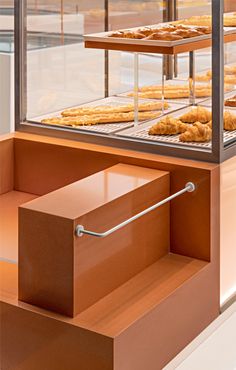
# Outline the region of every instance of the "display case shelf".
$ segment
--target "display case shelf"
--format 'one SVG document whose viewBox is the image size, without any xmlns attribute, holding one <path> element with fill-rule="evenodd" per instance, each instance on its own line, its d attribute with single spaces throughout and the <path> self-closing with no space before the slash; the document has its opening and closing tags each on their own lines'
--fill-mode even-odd
<svg viewBox="0 0 236 370">
<path fill-rule="evenodd" d="M 129 52 L 152 53 L 172 55 L 187 52 L 198 50 L 212 46 L 212 34 L 204 35 L 196 37 L 188 38 L 176 41 L 149 40 L 139 39 L 120 38 L 110 37 L 111 32 L 103 32 L 84 36 L 85 46 L 86 48 L 90 48 L 122 51 Z M 236 27 L 224 27 L 224 42 L 227 43 L 231 42 L 236 41 Z M 138 28 L 132 28 L 131 31 L 137 31 Z M 149 27 L 155 27 L 153 25 Z"/>
</svg>

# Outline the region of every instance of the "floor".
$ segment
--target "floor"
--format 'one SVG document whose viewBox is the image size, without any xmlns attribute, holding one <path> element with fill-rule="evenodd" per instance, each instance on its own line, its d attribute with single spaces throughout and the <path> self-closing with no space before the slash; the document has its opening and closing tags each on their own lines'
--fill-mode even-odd
<svg viewBox="0 0 236 370">
<path fill-rule="evenodd" d="M 162 370 L 236 370 L 236 301 L 231 305 L 221 314 L 217 320 L 216 320 L 207 328 L 188 346 Z"/>
</svg>

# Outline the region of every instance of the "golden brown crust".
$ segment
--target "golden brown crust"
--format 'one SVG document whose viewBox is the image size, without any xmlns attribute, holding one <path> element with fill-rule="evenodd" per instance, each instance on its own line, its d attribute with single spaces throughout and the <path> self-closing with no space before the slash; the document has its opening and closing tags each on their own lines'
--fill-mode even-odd
<svg viewBox="0 0 236 370">
<path fill-rule="evenodd" d="M 184 38 L 188 38 L 195 37 L 203 35 L 203 33 L 198 31 L 195 29 L 179 29 L 177 30 L 171 34 L 174 35 L 178 35 Z"/>
<path fill-rule="evenodd" d="M 209 27 L 211 28 L 212 24 L 212 16 L 210 15 L 203 15 L 201 16 L 193 16 L 187 19 L 180 21 L 179 22 L 186 25 L 200 26 L 204 26 Z M 227 27 L 232 27 L 236 26 L 236 15 L 231 13 L 227 14 L 228 13 L 224 14 L 224 26 Z"/>
<path fill-rule="evenodd" d="M 236 25 L 236 15 L 234 14 L 224 14 L 224 26 L 227 27 L 235 27 Z"/>
<path fill-rule="evenodd" d="M 232 73 L 232 75 L 236 74 L 236 65 L 225 65 L 224 70 L 226 75 L 231 75 Z"/>
<path fill-rule="evenodd" d="M 69 126 L 85 126 L 110 123 L 115 123 L 130 122 L 134 121 L 135 116 L 133 111 L 128 113 L 121 113 L 105 114 L 88 116 L 62 117 L 56 117 L 45 119 L 41 121 L 43 124 L 47 124 Z M 140 121 L 146 120 L 153 119 L 157 117 L 162 113 L 158 112 L 139 112 L 138 117 Z"/>
<path fill-rule="evenodd" d="M 146 37 L 150 35 L 155 32 L 159 32 L 158 31 L 157 29 L 153 29 L 149 27 L 145 27 L 138 29 L 137 32 L 144 35 Z"/>
<path fill-rule="evenodd" d="M 172 33 L 163 31 L 159 31 L 161 32 L 154 33 L 144 39 L 147 40 L 156 40 L 171 41 L 175 41 L 183 39 L 183 37 L 179 35 Z"/>
<path fill-rule="evenodd" d="M 230 84 L 236 85 L 234 84 L 236 84 L 236 76 L 234 75 L 225 75 L 224 80 L 225 83 Z"/>
<path fill-rule="evenodd" d="M 118 38 L 122 38 L 137 39 L 141 39 L 145 38 L 145 35 L 141 33 L 137 32 L 135 32 L 127 30 L 128 31 L 119 31 L 113 32 L 113 33 L 109 35 L 109 37 Z"/>
<path fill-rule="evenodd" d="M 165 91 L 189 91 L 189 84 L 179 84 L 175 83 L 177 84 L 165 84 L 164 87 Z M 162 91 L 162 85 L 151 85 L 147 86 L 144 86 L 138 90 L 141 92 L 152 91 Z M 211 84 L 197 84 L 199 85 L 195 86 L 196 91 L 206 90 L 207 89 L 211 89 Z"/>
<path fill-rule="evenodd" d="M 151 135 L 174 135 L 185 132 L 185 129 L 186 131 L 188 125 L 185 124 L 181 122 L 181 121 L 170 116 L 166 116 L 160 120 L 150 128 L 148 134 Z"/>
<path fill-rule="evenodd" d="M 179 88 L 179 89 L 174 88 L 173 90 L 166 90 L 165 88 L 164 94 L 164 98 L 167 99 L 174 99 L 189 98 L 190 94 L 189 89 L 183 89 Z M 162 91 L 160 90 L 149 90 L 151 91 L 146 91 L 139 93 L 139 97 L 141 98 L 152 99 L 161 99 L 162 97 Z M 204 89 L 195 89 L 195 96 L 196 98 L 203 97 L 210 97 L 211 95 L 211 90 L 210 88 L 206 88 Z M 129 96 L 133 96 L 133 92 L 127 95 Z"/>
<path fill-rule="evenodd" d="M 71 117 L 76 116 L 105 114 L 120 113 L 126 113 L 134 111 L 134 105 L 132 102 L 131 104 L 116 106 L 107 106 L 85 107 L 81 107 L 64 110 L 61 114 L 64 117 Z M 138 106 L 139 113 L 140 112 L 159 110 L 163 110 L 162 109 L 163 106 L 165 110 L 166 109 L 170 106 L 167 102 L 161 103 L 163 102 L 159 102 L 153 101 L 155 102 L 150 102 L 140 103 Z"/>
<path fill-rule="evenodd" d="M 211 27 L 207 26 L 190 25 L 171 22 L 173 23 L 162 23 L 158 24 L 155 28 L 147 27 L 142 27 L 136 30 L 119 30 L 109 34 L 109 37 L 123 38 L 138 39 L 154 40 L 175 41 L 182 40 L 180 39 L 199 36 L 205 34 L 211 33 Z"/>
<path fill-rule="evenodd" d="M 236 115 L 228 111 L 225 111 L 224 114 L 224 129 L 228 131 L 232 131 L 236 130 Z"/>
<path fill-rule="evenodd" d="M 179 140 L 183 142 L 207 142 L 211 140 L 212 136 L 212 132 L 211 128 L 207 125 L 203 124 L 199 122 L 197 122 L 192 125 L 188 127 L 186 131 L 180 135 Z"/>
<path fill-rule="evenodd" d="M 212 21 L 212 17 L 209 15 L 204 15 L 202 16 L 193 16 L 189 18 L 182 21 L 183 24 L 197 26 L 202 26 L 211 27 Z"/>
<path fill-rule="evenodd" d="M 195 76 L 195 80 L 198 82 L 207 82 L 211 80 L 211 76 L 210 76 L 206 74 L 201 74 L 203 75 L 199 74 L 196 74 Z"/>
<path fill-rule="evenodd" d="M 188 112 L 184 114 L 180 117 L 179 118 L 182 122 L 187 123 L 192 123 L 199 122 L 205 124 L 203 123 L 208 123 L 211 119 L 212 115 L 210 111 L 205 108 L 198 106 L 192 109 Z"/>
<path fill-rule="evenodd" d="M 230 107 L 236 107 L 236 95 L 234 96 L 229 98 L 225 100 L 225 104 L 223 105 Z"/>
</svg>

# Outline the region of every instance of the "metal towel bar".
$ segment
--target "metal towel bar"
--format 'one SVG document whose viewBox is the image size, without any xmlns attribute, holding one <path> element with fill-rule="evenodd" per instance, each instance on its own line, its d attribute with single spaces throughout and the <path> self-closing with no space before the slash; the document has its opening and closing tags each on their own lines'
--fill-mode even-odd
<svg viewBox="0 0 236 370">
<path fill-rule="evenodd" d="M 99 233 L 91 231 L 85 229 L 83 225 L 77 225 L 75 232 L 76 236 L 81 237 L 86 234 L 86 235 L 95 236 L 93 237 L 103 238 L 108 236 L 118 230 L 148 213 L 163 205 L 168 202 L 177 197 L 187 192 L 191 192 L 195 191 L 196 187 L 194 183 L 190 182 L 188 182 L 183 189 L 170 196 L 150 207 L 141 212 L 126 220 L 112 228 L 103 233 Z"/>
</svg>

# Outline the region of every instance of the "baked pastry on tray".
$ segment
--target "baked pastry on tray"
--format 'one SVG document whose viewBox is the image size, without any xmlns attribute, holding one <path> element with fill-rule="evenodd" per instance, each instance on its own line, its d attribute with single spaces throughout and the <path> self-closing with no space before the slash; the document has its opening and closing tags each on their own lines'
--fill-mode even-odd
<svg viewBox="0 0 236 370">
<path fill-rule="evenodd" d="M 224 114 L 224 129 L 227 131 L 232 131 L 236 130 L 236 115 L 229 111 L 225 111 Z"/>
<path fill-rule="evenodd" d="M 226 75 L 236 74 L 236 65 L 225 65 L 224 70 Z"/>
<path fill-rule="evenodd" d="M 110 33 L 109 37 L 121 38 L 138 39 L 153 40 L 176 41 L 180 40 L 184 38 L 190 38 L 207 34 L 211 33 L 211 27 L 207 26 L 195 25 L 187 25 L 177 22 L 165 23 L 161 23 L 156 25 L 152 27 L 142 27 L 136 30 L 120 30 Z"/>
<path fill-rule="evenodd" d="M 120 38 L 138 39 L 142 39 L 145 38 L 145 35 L 141 33 L 127 30 L 128 31 L 119 31 L 113 32 L 113 33 L 109 35 L 109 37 Z"/>
<path fill-rule="evenodd" d="M 184 91 L 189 90 L 189 84 L 179 84 L 175 82 L 175 84 L 165 84 L 164 86 L 164 90 L 167 91 L 171 90 L 171 91 L 175 90 L 179 92 L 180 91 Z M 162 91 L 162 85 L 150 85 L 148 86 L 144 86 L 139 89 L 140 92 L 153 91 Z M 197 84 L 199 85 L 195 86 L 195 90 L 198 91 L 207 89 L 211 89 L 212 84 Z"/>
<path fill-rule="evenodd" d="M 225 111 L 224 114 L 224 130 L 228 131 L 232 131 L 236 130 L 236 115 L 229 111 Z M 209 121 L 206 125 L 212 128 L 212 121 Z"/>
<path fill-rule="evenodd" d="M 135 116 L 133 111 L 126 113 L 115 113 L 111 114 L 91 115 L 80 116 L 70 117 L 59 117 L 43 119 L 41 122 L 44 124 L 58 125 L 69 126 L 89 126 L 91 125 L 115 123 L 130 122 L 134 121 Z M 162 113 L 154 111 L 156 112 L 139 112 L 138 117 L 140 121 L 142 121 L 156 118 Z"/>
<path fill-rule="evenodd" d="M 144 39 L 147 40 L 154 40 L 171 41 L 175 41 L 183 39 L 183 37 L 177 34 L 169 32 L 161 31 L 160 32 L 154 33 Z"/>
<path fill-rule="evenodd" d="M 76 116 L 105 114 L 120 113 L 126 113 L 134 111 L 134 104 L 133 103 L 129 104 L 116 106 L 115 105 L 111 106 L 104 105 L 92 107 L 82 107 L 67 109 L 65 110 L 60 114 L 64 117 L 71 117 Z M 153 101 L 155 102 L 149 102 L 139 103 L 138 108 L 139 112 L 162 110 L 162 106 L 166 110 L 169 106 L 170 105 L 166 102 L 159 102 Z"/>
<path fill-rule="evenodd" d="M 212 130 L 208 125 L 200 123 L 201 122 L 195 122 L 194 124 L 189 126 L 184 133 L 183 133 L 179 136 L 179 140 L 183 142 L 208 142 L 211 140 L 212 136 Z"/>
<path fill-rule="evenodd" d="M 191 110 L 179 117 L 180 120 L 185 123 L 192 123 L 199 122 L 204 124 L 209 122 L 212 118 L 212 115 L 210 111 L 203 107 L 199 106 L 192 108 Z"/>
<path fill-rule="evenodd" d="M 211 76 L 210 76 L 206 74 L 196 74 L 195 76 L 195 80 L 198 82 L 209 82 L 211 80 Z"/>
<path fill-rule="evenodd" d="M 188 125 L 185 124 L 181 122 L 181 121 L 170 116 L 166 116 L 160 120 L 149 129 L 149 135 L 174 135 L 182 133 L 186 130 Z"/>
<path fill-rule="evenodd" d="M 185 88 L 187 89 L 182 89 L 176 90 L 178 89 L 169 90 L 165 90 L 164 93 L 164 98 L 167 99 L 174 99 L 189 98 L 190 94 L 189 89 Z M 152 99 L 161 99 L 162 97 L 162 91 L 157 91 L 153 90 L 155 91 L 148 91 L 139 93 L 139 97 L 141 98 Z M 197 98 L 206 97 L 210 97 L 211 95 L 211 89 L 195 89 L 195 97 Z M 133 93 L 131 93 L 127 96 L 133 96 Z"/>
<path fill-rule="evenodd" d="M 200 26 L 202 26 L 211 27 L 212 23 L 212 19 L 211 15 L 204 15 L 200 16 L 193 16 L 189 18 L 182 20 L 176 22 L 187 25 Z"/>
<path fill-rule="evenodd" d="M 178 29 L 174 32 L 173 31 L 172 35 L 178 35 L 182 37 L 183 38 L 188 38 L 195 37 L 203 35 L 203 33 L 193 28 L 194 29 L 180 29 L 182 28 Z"/>
<path fill-rule="evenodd" d="M 230 107 L 236 107 L 236 95 L 235 95 L 231 97 L 227 99 L 226 98 L 224 105 Z"/>
</svg>

